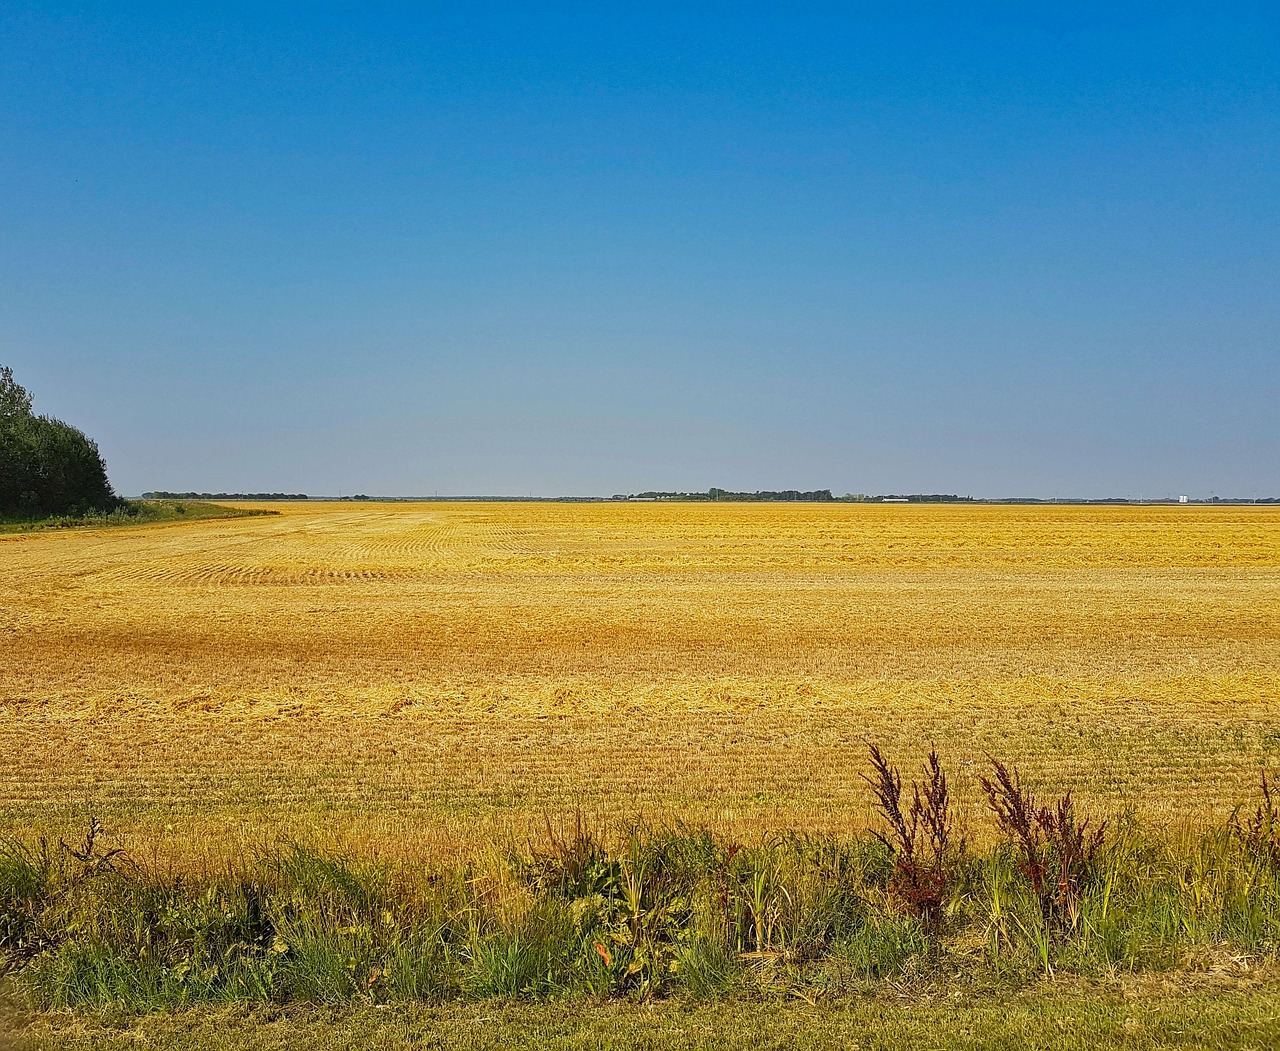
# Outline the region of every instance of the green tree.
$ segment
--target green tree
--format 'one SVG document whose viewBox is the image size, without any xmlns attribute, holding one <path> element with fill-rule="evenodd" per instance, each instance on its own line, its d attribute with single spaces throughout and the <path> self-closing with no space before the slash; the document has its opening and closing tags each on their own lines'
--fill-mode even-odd
<svg viewBox="0 0 1280 1051">
<path fill-rule="evenodd" d="M 78 429 L 62 421 L 32 414 L 32 396 L 14 379 L 11 367 L 0 366 L 0 513 L 43 515 L 79 514 L 95 510 L 108 510 L 120 504 L 107 477 L 105 465 L 95 442 Z"/>
<path fill-rule="evenodd" d="M 12 420 L 30 418 L 32 414 L 32 402 L 30 394 L 15 381 L 11 367 L 0 365 L 0 423 L 8 423 Z"/>
</svg>

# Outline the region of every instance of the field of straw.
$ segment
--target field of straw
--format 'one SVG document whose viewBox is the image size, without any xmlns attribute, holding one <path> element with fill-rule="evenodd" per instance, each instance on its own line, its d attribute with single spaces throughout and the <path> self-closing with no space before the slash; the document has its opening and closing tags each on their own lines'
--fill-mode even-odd
<svg viewBox="0 0 1280 1051">
<path fill-rule="evenodd" d="M 1257 788 L 1260 768 L 1280 762 L 1280 508 L 1160 507 L 457 503 L 352 505 L 280 504 L 274 517 L 0 537 L 0 830 L 78 829 L 91 811 L 119 838 L 177 859 L 213 859 L 288 835 L 397 856 L 460 854 L 495 836 L 523 835 L 578 807 L 598 819 L 682 820 L 737 832 L 784 828 L 853 833 L 868 823 L 866 741 L 910 768 L 933 743 L 950 768 L 963 809 L 981 807 L 975 779 L 989 752 L 1015 764 L 1043 790 L 1072 789 L 1087 809 L 1171 822 L 1219 820 Z"/>
</svg>

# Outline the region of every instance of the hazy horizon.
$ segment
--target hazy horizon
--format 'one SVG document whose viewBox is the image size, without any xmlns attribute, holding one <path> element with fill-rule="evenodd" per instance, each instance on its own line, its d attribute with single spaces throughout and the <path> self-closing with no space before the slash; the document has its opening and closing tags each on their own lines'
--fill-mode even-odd
<svg viewBox="0 0 1280 1051">
<path fill-rule="evenodd" d="M 513 6 L 417 13 L 319 8 L 93 11 L 17 2 L 0 12 L 0 359 L 34 395 L 36 410 L 69 420 L 98 441 L 117 489 L 395 494 L 599 495 L 650 490 L 783 489 L 1075 498 L 1280 495 L 1280 20 L 1271 10 L 1089 5 L 1050 15 L 1015 5 L 947 16 L 922 7 L 874 17 L 798 8 L 676 7 L 638 12 Z"/>
<path fill-rule="evenodd" d="M 279 502 L 297 499 L 308 501 L 430 502 L 608 501 L 619 498 L 660 499 L 643 495 L 654 492 L 675 499 L 681 496 L 699 497 L 707 494 L 710 487 L 686 490 L 656 489 L 636 492 L 535 494 L 529 493 L 362 493 L 358 491 L 329 493 L 303 493 L 285 488 L 257 490 L 238 489 L 224 490 L 195 489 L 142 491 L 123 495 L 133 498 L 161 493 L 186 498 L 190 494 L 251 502 L 256 498 L 281 497 Z M 852 493 L 830 490 L 834 502 L 845 502 L 848 497 L 864 498 L 869 502 L 896 497 L 951 497 L 983 503 L 1031 501 L 1065 504 L 1102 503 L 1119 500 L 1144 503 L 1178 502 L 1183 496 L 1196 505 L 1217 502 L 1232 504 L 1260 502 L 1269 503 L 1280 499 L 1280 494 L 1232 494 L 1140 493 L 1132 498 L 1119 493 L 1106 497 L 1092 497 L 1076 494 L 1050 496 L 1034 493 L 983 494 L 947 492 L 924 493 L 899 489 L 873 493 Z M 753 495 L 763 492 L 783 493 L 791 490 L 737 490 Z M 746 503 L 753 502 L 727 499 L 723 503 Z M 801 490 L 797 492 L 819 492 L 830 487 L 821 487 L 817 490 Z"/>
</svg>

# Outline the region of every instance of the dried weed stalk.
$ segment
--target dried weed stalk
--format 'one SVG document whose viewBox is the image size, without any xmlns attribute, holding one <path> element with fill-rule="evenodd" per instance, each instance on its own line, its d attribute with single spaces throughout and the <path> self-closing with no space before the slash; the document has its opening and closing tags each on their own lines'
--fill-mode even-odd
<svg viewBox="0 0 1280 1051">
<path fill-rule="evenodd" d="M 945 905 L 962 870 L 966 847 L 963 837 L 954 840 L 949 788 L 935 749 L 931 750 L 926 760 L 923 781 L 912 781 L 909 802 L 905 803 L 900 771 L 891 765 L 877 746 L 871 744 L 870 752 L 874 775 L 862 777 L 872 789 L 878 810 L 888 826 L 888 834 L 877 831 L 873 833 L 892 853 L 894 862 L 889 888 L 913 915 L 918 916 L 928 929 L 936 930 L 940 925 Z"/>
<path fill-rule="evenodd" d="M 1052 932 L 1061 933 L 1078 927 L 1083 890 L 1095 873 L 1099 853 L 1105 844 L 1106 821 L 1090 832 L 1088 820 L 1077 820 L 1070 790 L 1051 805 L 1041 805 L 1021 782 L 1019 773 L 992 759 L 994 777 L 979 779 L 1000 829 L 1017 847 L 1021 860 L 1021 868 L 1039 902 L 1043 921 Z"/>
</svg>

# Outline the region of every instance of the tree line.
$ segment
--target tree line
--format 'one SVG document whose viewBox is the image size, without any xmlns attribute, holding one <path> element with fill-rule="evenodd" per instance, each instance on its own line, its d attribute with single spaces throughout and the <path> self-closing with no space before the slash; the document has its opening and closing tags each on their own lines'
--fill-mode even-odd
<svg viewBox="0 0 1280 1051">
<path fill-rule="evenodd" d="M 121 504 L 108 479 L 105 464 L 95 442 L 71 424 L 33 412 L 31 395 L 15 381 L 11 367 L 0 366 L 0 514 L 41 516 L 48 515 L 72 515 L 113 510 Z"/>
<path fill-rule="evenodd" d="M 811 491 L 789 490 L 775 491 L 735 492 L 713 487 L 706 492 L 683 492 L 649 491 L 632 494 L 615 496 L 613 499 L 695 501 L 772 502 L 831 502 L 834 498 L 830 489 Z"/>
<path fill-rule="evenodd" d="M 142 499 L 167 500 L 229 500 L 252 501 L 303 501 L 311 498 L 306 494 L 298 493 L 286 493 L 194 492 L 151 491 L 142 493 Z M 363 496 L 357 496 L 346 499 L 370 499 Z"/>
</svg>

